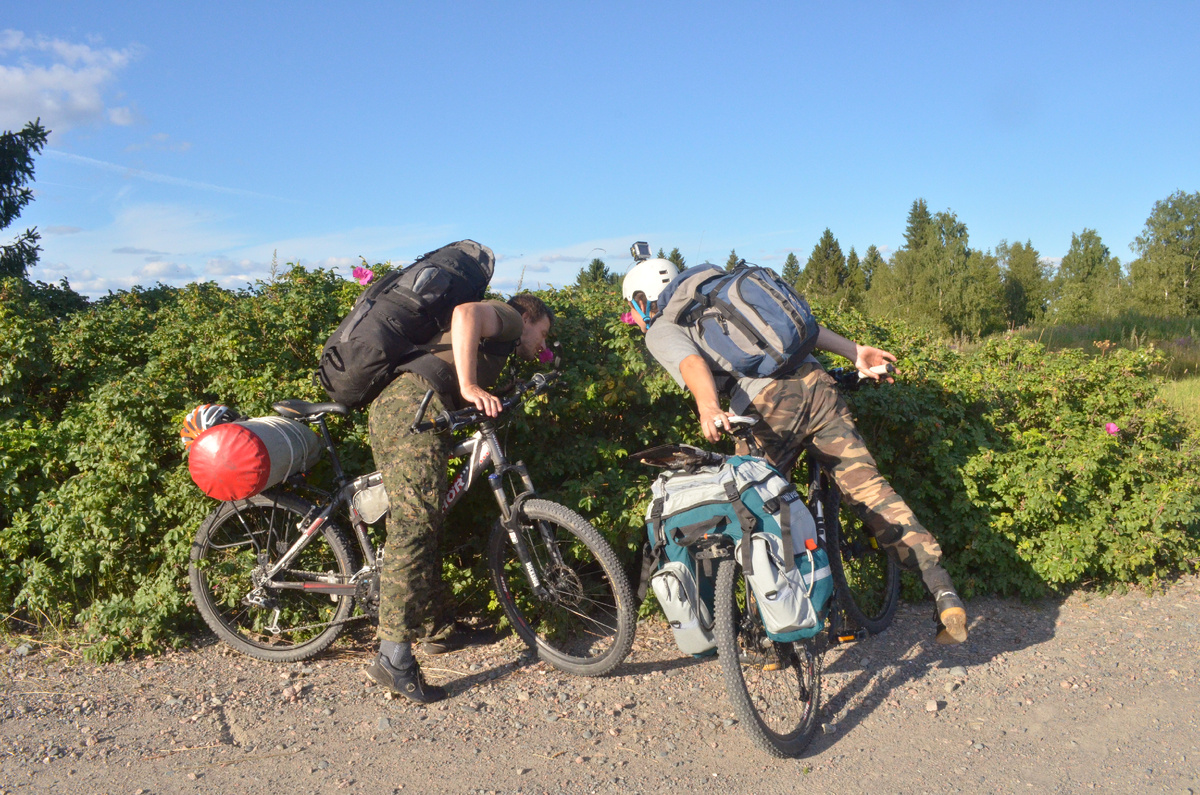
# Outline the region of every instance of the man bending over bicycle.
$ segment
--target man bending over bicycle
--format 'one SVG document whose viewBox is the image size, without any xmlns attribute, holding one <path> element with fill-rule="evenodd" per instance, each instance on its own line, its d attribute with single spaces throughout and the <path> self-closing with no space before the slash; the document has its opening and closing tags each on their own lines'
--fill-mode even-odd
<svg viewBox="0 0 1200 795">
<path fill-rule="evenodd" d="M 413 433 L 409 427 L 428 389 L 435 392 L 427 410 L 431 415 L 472 405 L 489 416 L 496 416 L 502 407 L 498 398 L 488 392 L 502 372 L 510 352 L 534 362 L 542 355 L 553 320 L 552 311 L 538 298 L 528 293 L 514 296 L 508 302 L 488 301 L 461 304 L 453 310 L 450 329 L 425 347 L 429 353 L 389 384 L 369 408 L 369 435 L 376 466 L 381 471 L 390 506 L 386 544 L 380 571 L 379 655 L 366 672 L 375 682 L 416 702 L 428 703 L 445 698 L 445 689 L 425 683 L 412 652 L 412 644 L 419 641 L 426 652 L 439 653 L 454 650 L 453 617 L 444 613 L 449 601 L 443 597 L 439 544 L 444 518 L 440 509 L 447 487 L 447 471 L 452 444 L 449 434 Z"/>
<path fill-rule="evenodd" d="M 637 261 L 624 278 L 622 294 L 632 310 L 629 317 L 645 334 L 646 345 L 657 361 L 695 398 L 703 435 L 712 443 L 720 440 L 719 426 L 730 431 L 727 417 L 737 414 L 757 415 L 763 420 L 752 431 L 769 461 L 783 472 L 791 471 L 804 449 L 811 449 L 820 465 L 830 472 L 847 502 L 882 546 L 895 553 L 902 567 L 918 571 L 936 603 L 937 643 L 958 644 L 967 640 L 966 610 L 941 562 L 941 547 L 880 473 L 830 375 L 811 356 L 784 376 L 765 378 L 735 378 L 723 373 L 706 350 L 696 325 L 680 324 L 660 315 L 658 296 L 680 271 L 663 258 Z M 876 380 L 897 357 L 881 349 L 859 345 L 820 325 L 815 348 L 837 354 L 851 361 L 862 375 Z M 732 411 L 723 410 L 720 398 L 727 399 Z"/>
</svg>

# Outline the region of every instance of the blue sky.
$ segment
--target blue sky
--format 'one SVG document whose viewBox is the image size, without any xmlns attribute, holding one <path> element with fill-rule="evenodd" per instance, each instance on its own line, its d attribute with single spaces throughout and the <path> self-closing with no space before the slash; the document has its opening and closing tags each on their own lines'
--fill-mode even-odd
<svg viewBox="0 0 1200 795">
<path fill-rule="evenodd" d="M 567 284 L 593 255 L 623 271 L 632 241 L 681 250 L 689 262 L 724 261 L 732 247 L 752 262 L 778 266 L 791 250 L 803 261 L 827 226 L 846 249 L 899 247 L 914 198 L 958 214 L 976 248 L 1029 239 L 1045 258 L 1061 258 L 1075 233 L 1092 227 L 1124 263 L 1156 200 L 1200 187 L 1200 3 L 529 3 L 213 3 L 200 4 L 31 2 L 7 4 L 0 26 L 0 129 L 15 129 L 39 114 L 53 135 L 37 164 L 36 199 L 1 239 L 28 225 L 40 228 L 44 252 L 31 277 L 52 282 L 64 276 L 91 296 L 132 285 L 210 280 L 235 288 L 267 276 L 273 258 L 348 271 L 360 260 L 405 262 L 448 241 L 470 237 L 494 248 L 499 258 L 495 286 Z"/>
</svg>

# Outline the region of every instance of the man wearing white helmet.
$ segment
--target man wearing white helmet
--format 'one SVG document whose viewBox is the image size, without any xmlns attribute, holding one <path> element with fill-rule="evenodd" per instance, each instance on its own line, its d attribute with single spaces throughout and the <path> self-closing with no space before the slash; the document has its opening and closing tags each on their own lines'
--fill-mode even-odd
<svg viewBox="0 0 1200 795">
<path fill-rule="evenodd" d="M 704 346 L 696 326 L 662 317 L 658 298 L 680 272 L 669 260 L 649 257 L 649 247 L 639 242 L 634 249 L 636 262 L 623 279 L 623 295 L 632 310 L 627 317 L 644 331 L 647 347 L 662 366 L 694 396 L 703 434 L 711 443 L 720 440 L 719 426 L 729 430 L 728 416 L 747 413 L 763 418 L 753 431 L 767 458 L 782 471 L 789 472 L 805 449 L 811 450 L 821 465 L 831 473 L 848 505 L 859 515 L 880 544 L 896 553 L 902 567 L 918 571 L 936 602 L 937 643 L 957 644 L 967 639 L 966 612 L 941 561 L 940 546 L 880 473 L 831 378 L 811 356 L 785 374 L 765 378 L 728 376 Z M 877 380 L 890 370 L 896 356 L 878 348 L 860 345 L 820 325 L 814 347 L 847 358 L 866 377 Z M 722 409 L 722 397 L 728 399 L 730 410 Z"/>
</svg>

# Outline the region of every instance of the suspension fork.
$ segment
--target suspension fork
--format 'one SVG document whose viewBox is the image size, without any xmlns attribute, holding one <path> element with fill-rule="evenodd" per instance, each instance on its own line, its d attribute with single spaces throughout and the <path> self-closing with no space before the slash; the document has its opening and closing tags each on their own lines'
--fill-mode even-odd
<svg viewBox="0 0 1200 795">
<path fill-rule="evenodd" d="M 494 470 L 488 477 L 488 484 L 499 507 L 502 525 L 506 531 L 533 590 L 540 598 L 549 597 L 548 590 L 539 575 L 529 547 L 520 531 L 523 502 L 535 495 L 534 485 L 523 462 L 508 463 L 491 423 L 484 423 L 480 429 L 479 444 L 486 445 L 491 452 L 490 460 Z M 504 476 L 510 472 L 518 474 L 523 489 L 510 504 L 504 485 Z M 561 565 L 562 559 L 548 531 L 542 524 L 538 522 L 538 529 L 555 564 Z M 483 467 L 484 461 L 480 460 L 479 467 Z"/>
</svg>

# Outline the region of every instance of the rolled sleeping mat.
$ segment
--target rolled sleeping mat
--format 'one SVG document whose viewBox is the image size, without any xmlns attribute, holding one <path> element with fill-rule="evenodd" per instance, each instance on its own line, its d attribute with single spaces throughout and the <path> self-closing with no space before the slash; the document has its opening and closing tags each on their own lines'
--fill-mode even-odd
<svg viewBox="0 0 1200 795">
<path fill-rule="evenodd" d="M 244 499 L 259 493 L 314 465 L 321 455 L 321 444 L 318 436 L 305 425 L 285 418 L 271 416 L 220 424 L 208 429 L 195 438 L 189 453 L 189 471 L 194 482 L 206 495 L 222 501 Z"/>
</svg>

